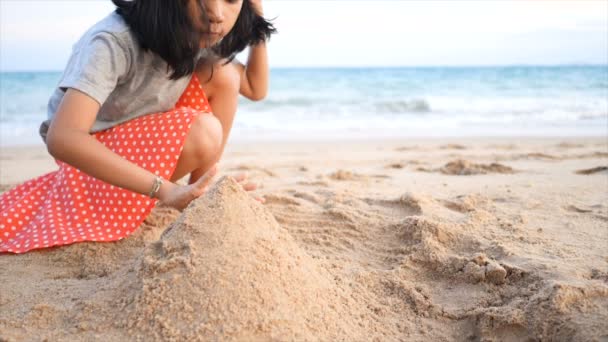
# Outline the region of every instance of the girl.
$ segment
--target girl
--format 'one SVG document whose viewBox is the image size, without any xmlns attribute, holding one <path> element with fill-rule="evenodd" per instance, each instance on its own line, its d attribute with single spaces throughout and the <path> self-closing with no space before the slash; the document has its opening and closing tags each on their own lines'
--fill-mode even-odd
<svg viewBox="0 0 608 342">
<path fill-rule="evenodd" d="M 238 93 L 256 101 L 265 97 L 268 81 L 268 69 L 265 42 L 276 29 L 263 18 L 261 0 L 112 0 L 117 7 L 115 11 L 89 29 L 75 45 L 64 73 L 48 104 L 48 119 L 40 126 L 40 134 L 58 165 L 58 170 L 28 181 L 0 195 L 0 252 L 22 253 L 30 250 L 85 241 L 113 241 L 122 239 L 136 230 L 158 201 L 180 210 L 205 192 L 217 169 L 217 163 L 224 149 L 234 118 Z M 247 46 L 251 47 L 247 67 L 233 60 L 235 55 Z M 247 178 L 242 175 L 237 179 L 246 190 L 255 190 L 255 184 L 244 184 Z M 190 177 L 186 186 L 174 183 L 188 173 Z"/>
</svg>

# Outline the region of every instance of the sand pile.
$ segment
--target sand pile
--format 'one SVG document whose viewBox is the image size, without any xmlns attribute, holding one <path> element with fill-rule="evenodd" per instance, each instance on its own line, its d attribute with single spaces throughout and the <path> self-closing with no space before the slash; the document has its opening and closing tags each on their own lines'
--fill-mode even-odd
<svg viewBox="0 0 608 342">
<path fill-rule="evenodd" d="M 365 318 L 367 309 L 354 301 L 350 289 L 337 286 L 332 276 L 299 247 L 287 231 L 279 226 L 267 209 L 251 198 L 232 178 L 224 177 L 202 197 L 196 200 L 167 227 L 166 222 L 176 218 L 176 210 L 157 208 L 150 219 L 156 223 L 155 229 L 145 225 L 135 234 L 117 243 L 85 243 L 8 257 L 35 264 L 51 273 L 62 270 L 52 278 L 63 283 L 56 289 L 58 296 L 40 300 L 40 293 L 33 293 L 21 303 L 16 299 L 19 288 L 0 296 L 0 305 L 11 310 L 0 313 L 0 340 L 20 340 L 31 333 L 55 340 L 88 340 L 98 338 L 109 340 L 159 340 L 176 341 L 193 340 L 252 341 L 287 340 L 296 341 L 353 339 L 364 340 L 373 335 L 373 323 Z"/>
<path fill-rule="evenodd" d="M 287 231 L 279 226 L 271 214 L 260 204 L 253 201 L 231 178 L 223 178 L 213 189 L 192 203 L 177 220 L 163 234 L 160 240 L 145 249 L 137 278 L 138 282 L 133 302 L 126 307 L 128 327 L 131 333 L 144 339 L 183 340 L 317 340 L 364 339 L 366 332 L 356 313 L 361 310 L 350 298 L 349 292 L 337 287 L 328 273 L 319 267 L 293 240 Z"/>
</svg>

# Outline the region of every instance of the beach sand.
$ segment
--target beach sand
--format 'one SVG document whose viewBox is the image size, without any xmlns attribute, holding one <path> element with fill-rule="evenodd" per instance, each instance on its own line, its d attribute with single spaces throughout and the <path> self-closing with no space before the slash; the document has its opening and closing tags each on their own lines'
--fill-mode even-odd
<svg viewBox="0 0 608 342">
<path fill-rule="evenodd" d="M 52 340 L 59 341 L 119 340 L 328 341 L 608 341 L 608 141 L 604 138 L 419 138 L 415 139 L 329 142 L 229 143 L 213 186 L 182 213 L 159 205 L 134 235 L 114 243 L 81 243 L 18 255 L 0 254 L 0 341 Z M 42 147 L 3 148 L 0 155 L 0 191 L 58 168 Z M 247 193 L 229 177 L 244 171 L 261 187 L 253 193 Z M 257 203 L 253 195 L 264 195 L 266 204 Z"/>
</svg>

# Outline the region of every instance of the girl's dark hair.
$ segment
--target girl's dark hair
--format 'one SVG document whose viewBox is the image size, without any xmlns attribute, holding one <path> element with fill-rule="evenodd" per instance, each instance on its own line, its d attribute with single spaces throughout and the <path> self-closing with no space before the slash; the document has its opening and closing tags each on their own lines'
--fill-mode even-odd
<svg viewBox="0 0 608 342">
<path fill-rule="evenodd" d="M 187 5 L 189 0 L 111 0 L 117 7 L 116 12 L 122 16 L 133 32 L 144 51 L 150 50 L 156 53 L 167 62 L 172 71 L 171 79 L 178 79 L 194 72 L 196 59 L 199 49 L 200 32 L 194 28 L 190 18 Z"/>
<path fill-rule="evenodd" d="M 174 80 L 192 74 L 195 70 L 200 48 L 201 33 L 192 22 L 188 9 L 188 0 L 111 0 L 117 7 L 116 12 L 122 16 L 135 35 L 142 49 L 151 51 L 158 54 L 168 65 L 173 71 L 170 78 Z M 233 29 L 223 38 L 221 42 L 212 48 L 213 52 L 220 58 L 227 58 L 229 62 L 249 45 L 259 43 L 269 38 L 276 30 L 271 23 L 267 21 L 253 10 L 249 0 L 243 0 L 243 5 Z M 201 14 L 201 20 L 205 23 L 209 22 L 201 3 L 197 1 Z"/>
</svg>

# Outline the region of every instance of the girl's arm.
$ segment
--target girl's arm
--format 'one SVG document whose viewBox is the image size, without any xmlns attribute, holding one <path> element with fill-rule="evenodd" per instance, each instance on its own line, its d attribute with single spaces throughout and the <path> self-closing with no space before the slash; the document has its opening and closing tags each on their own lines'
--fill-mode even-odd
<svg viewBox="0 0 608 342">
<path fill-rule="evenodd" d="M 248 59 L 246 66 L 236 60 L 234 63 L 241 77 L 240 85 L 240 94 L 251 100 L 256 101 L 261 100 L 267 96 L 269 74 L 266 44 L 267 43 L 263 42 L 250 47 Z"/>
<path fill-rule="evenodd" d="M 246 66 L 236 60 L 234 63 L 241 77 L 240 90 L 240 94 L 255 102 L 261 100 L 267 96 L 269 73 L 267 50 L 265 41 L 250 47 L 248 59 Z M 253 9 L 259 15 L 263 17 L 263 11 L 262 0 L 244 0 L 250 1 Z"/>
<path fill-rule="evenodd" d="M 47 150 L 53 157 L 66 163 L 98 179 L 122 188 L 141 194 L 148 194 L 154 182 L 155 174 L 131 162 L 112 151 L 92 136 L 89 131 L 93 124 L 100 106 L 98 102 L 84 93 L 69 87 L 47 132 Z M 157 195 L 162 202 L 181 210 L 193 199 L 203 193 L 204 189 L 199 193 L 198 189 L 203 185 L 182 187 L 165 179 Z M 208 182 L 209 178 L 216 172 L 214 167 L 207 177 L 201 177 L 201 183 Z"/>
</svg>

